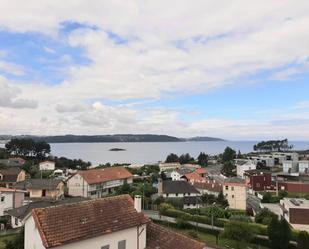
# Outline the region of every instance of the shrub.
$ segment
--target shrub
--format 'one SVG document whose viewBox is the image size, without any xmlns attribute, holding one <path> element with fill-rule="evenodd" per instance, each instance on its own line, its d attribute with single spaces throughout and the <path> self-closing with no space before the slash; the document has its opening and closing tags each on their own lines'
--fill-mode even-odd
<svg viewBox="0 0 309 249">
<path fill-rule="evenodd" d="M 309 233 L 305 231 L 300 231 L 297 240 L 297 248 L 300 249 L 308 249 L 309 245 Z"/>
<path fill-rule="evenodd" d="M 166 203 L 161 203 L 158 208 L 160 214 L 163 214 L 167 211 L 165 210 L 171 209 L 171 210 L 175 208 L 170 204 Z"/>
<path fill-rule="evenodd" d="M 265 208 L 264 208 L 258 212 L 255 217 L 255 222 L 258 223 L 266 225 L 269 225 L 272 219 L 273 218 L 277 218 L 277 215 L 273 213 L 269 210 Z"/>
</svg>

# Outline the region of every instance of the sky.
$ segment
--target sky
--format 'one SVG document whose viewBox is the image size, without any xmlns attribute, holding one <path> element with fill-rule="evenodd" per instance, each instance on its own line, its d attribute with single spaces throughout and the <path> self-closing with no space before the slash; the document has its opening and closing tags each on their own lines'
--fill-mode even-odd
<svg viewBox="0 0 309 249">
<path fill-rule="evenodd" d="M 209 136 L 233 140 L 257 140 L 272 139 L 309 140 L 309 1 L 305 0 L 261 0 L 257 1 L 235 0 L 193 0 L 146 1 L 142 0 L 65 0 L 28 0 L 23 3 L 17 0 L 0 0 L 0 134 L 28 134 L 37 135 L 142 133 L 165 134 L 182 137 Z"/>
</svg>

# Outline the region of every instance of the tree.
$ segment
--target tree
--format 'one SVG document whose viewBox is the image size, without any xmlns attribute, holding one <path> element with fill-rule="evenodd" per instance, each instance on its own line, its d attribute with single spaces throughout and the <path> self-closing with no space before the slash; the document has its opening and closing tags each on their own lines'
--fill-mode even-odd
<svg viewBox="0 0 309 249">
<path fill-rule="evenodd" d="M 229 177 L 236 176 L 236 171 L 235 173 L 236 167 L 233 163 L 232 161 L 228 161 L 226 162 L 225 162 L 222 168 L 222 174 L 224 174 L 224 175 Z"/>
<path fill-rule="evenodd" d="M 287 151 L 293 149 L 293 145 L 289 145 L 288 139 L 283 139 L 285 140 L 275 140 L 263 141 L 258 143 L 253 146 L 254 151 L 268 152 L 279 151 Z"/>
<path fill-rule="evenodd" d="M 246 223 L 237 221 L 230 221 L 225 224 L 223 235 L 225 237 L 236 241 L 237 243 L 237 248 L 240 248 L 240 245 L 245 242 L 251 242 L 254 237 L 256 233 L 256 232 L 251 226 Z"/>
<path fill-rule="evenodd" d="M 309 233 L 305 231 L 300 231 L 298 235 L 297 242 L 297 248 L 300 249 L 308 249 L 309 243 Z"/>
<path fill-rule="evenodd" d="M 5 150 L 7 149 L 0 148 L 0 159 L 5 159 L 9 158 L 9 153 Z"/>
<path fill-rule="evenodd" d="M 265 208 L 264 208 L 258 212 L 255 217 L 255 222 L 258 223 L 266 225 L 269 225 L 272 219 L 274 218 L 278 218 L 276 214 L 273 213 L 269 210 Z"/>
<path fill-rule="evenodd" d="M 198 164 L 202 166 L 203 167 L 207 167 L 208 163 L 209 156 L 205 153 L 201 152 L 200 153 L 197 159 L 198 159 Z"/>
<path fill-rule="evenodd" d="M 236 155 L 236 151 L 229 147 L 226 147 L 222 155 L 222 161 L 225 162 L 229 162 L 235 159 Z"/>
<path fill-rule="evenodd" d="M 217 199 L 216 203 L 220 205 L 224 208 L 228 207 L 229 206 L 228 202 L 224 196 L 222 191 L 221 191 L 218 196 Z"/>
<path fill-rule="evenodd" d="M 289 243 L 291 236 L 291 230 L 288 223 L 287 223 L 285 219 L 281 219 L 280 222 L 277 217 L 273 217 L 271 220 L 270 224 L 268 226 L 268 236 L 270 241 L 271 247 L 271 248 L 276 249 L 288 249 L 289 247 Z"/>
<path fill-rule="evenodd" d="M 179 158 L 179 163 L 182 164 L 190 163 L 194 162 L 194 158 L 189 155 L 191 154 L 187 153 L 186 154 L 182 154 Z"/>
<path fill-rule="evenodd" d="M 179 162 L 179 158 L 176 154 L 172 153 L 168 155 L 165 161 L 165 163 L 174 163 Z"/>
</svg>

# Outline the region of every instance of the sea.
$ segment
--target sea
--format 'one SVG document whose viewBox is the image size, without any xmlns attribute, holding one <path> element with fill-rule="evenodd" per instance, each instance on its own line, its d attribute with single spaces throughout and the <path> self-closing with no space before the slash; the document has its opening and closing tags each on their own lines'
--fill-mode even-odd
<svg viewBox="0 0 309 249">
<path fill-rule="evenodd" d="M 259 141 L 204 141 L 202 142 L 134 142 L 112 143 L 51 143 L 51 155 L 59 157 L 66 157 L 72 159 L 80 159 L 91 162 L 94 165 L 110 163 L 112 164 L 116 163 L 141 164 L 148 164 L 157 163 L 165 160 L 168 154 L 173 153 L 179 155 L 187 153 L 196 158 L 201 151 L 210 155 L 216 155 L 222 153 L 227 146 L 242 153 L 248 153 L 253 151 L 253 146 Z M 309 141 L 295 141 L 289 143 L 293 145 L 295 150 L 309 150 Z M 122 151 L 109 151 L 114 148 L 123 149 Z M 0 143 L 0 147 L 4 147 L 4 143 Z"/>
<path fill-rule="evenodd" d="M 227 146 L 231 147 L 233 149 L 242 153 L 247 153 L 253 151 L 253 145 L 257 143 L 257 141 L 209 141 L 205 142 L 137 142 L 115 143 L 51 143 L 51 151 L 52 155 L 60 157 L 61 156 L 73 159 L 80 159 L 91 162 L 94 165 L 109 163 L 149 164 L 165 160 L 168 154 L 173 153 L 180 155 L 184 153 L 189 153 L 192 157 L 197 157 L 200 152 L 204 152 L 210 155 L 214 155 L 222 153 Z M 305 141 L 301 142 L 290 142 L 296 150 L 305 150 L 309 149 L 309 141 Z M 114 148 L 125 149 L 122 151 L 109 151 Z"/>
</svg>

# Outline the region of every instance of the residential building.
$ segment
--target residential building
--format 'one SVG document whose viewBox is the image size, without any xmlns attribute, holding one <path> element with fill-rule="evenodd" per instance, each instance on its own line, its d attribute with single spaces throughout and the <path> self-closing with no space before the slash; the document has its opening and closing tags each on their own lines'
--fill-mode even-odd
<svg viewBox="0 0 309 249">
<path fill-rule="evenodd" d="M 0 166 L 1 164 L 7 167 L 22 167 L 25 163 L 26 161 L 23 159 L 19 157 L 11 157 L 13 158 L 4 159 L 0 159 Z"/>
<path fill-rule="evenodd" d="M 24 181 L 26 176 L 25 171 L 18 167 L 9 167 L 11 168 L 0 169 L 0 186 L 2 186 L 8 188 L 12 186 L 14 184 L 21 181 Z"/>
<path fill-rule="evenodd" d="M 187 182 L 185 181 L 163 181 L 160 179 L 158 179 L 158 194 L 159 196 L 163 196 L 165 198 L 181 198 L 187 196 L 199 196 L 200 194 L 198 190 L 193 186 Z"/>
<path fill-rule="evenodd" d="M 298 199 L 290 198 L 283 198 L 280 202 L 281 211 L 281 215 L 286 221 L 290 223 L 293 228 L 301 230 L 305 230 L 309 231 L 309 200 L 297 198 Z"/>
<path fill-rule="evenodd" d="M 54 171 L 55 169 L 55 162 L 51 161 L 44 161 L 40 163 L 39 164 L 39 169 L 42 171 Z"/>
<path fill-rule="evenodd" d="M 205 168 L 199 168 L 194 171 L 194 172 L 201 176 L 202 178 L 206 178 L 208 174 Z"/>
<path fill-rule="evenodd" d="M 174 163 L 159 163 L 160 172 L 166 171 L 169 170 L 177 169 L 181 167 L 180 163 L 176 162 Z"/>
<path fill-rule="evenodd" d="M 249 170 L 253 170 L 256 169 L 256 164 L 251 160 L 244 160 L 246 159 L 240 160 L 239 159 L 235 161 L 236 166 L 237 176 L 241 178 L 244 178 L 244 175 L 245 171 Z"/>
<path fill-rule="evenodd" d="M 182 179 L 182 177 L 186 174 L 193 172 L 194 170 L 189 168 L 181 167 L 180 168 L 172 170 L 173 171 L 167 171 L 163 172 L 166 178 L 164 179 L 169 179 L 175 181 L 183 180 Z"/>
<path fill-rule="evenodd" d="M 193 209 L 200 208 L 204 205 L 203 204 L 200 197 L 198 196 L 186 196 L 184 197 L 183 198 L 183 209 Z"/>
<path fill-rule="evenodd" d="M 305 193 L 305 194 L 309 193 L 309 184 L 308 182 L 304 182 L 298 181 L 299 182 L 283 181 L 278 181 L 278 189 L 281 190 L 293 193 Z"/>
<path fill-rule="evenodd" d="M 275 160 L 275 164 L 283 164 L 284 161 L 290 161 L 297 162 L 299 159 L 299 154 L 294 152 L 274 152 L 276 153 L 272 153 L 272 157 L 273 156 Z"/>
<path fill-rule="evenodd" d="M 252 156 L 248 159 L 254 160 L 253 161 L 256 166 L 258 163 L 262 163 L 263 165 L 267 167 L 271 167 L 275 166 L 275 160 L 273 156 L 269 154 L 261 154 L 257 156 Z"/>
<path fill-rule="evenodd" d="M 79 202 L 87 199 L 82 197 L 78 197 L 68 198 L 68 197 L 64 199 L 54 200 L 47 199 L 30 202 L 25 205 L 13 208 L 6 211 L 5 210 L 5 215 L 9 216 L 10 218 L 12 228 L 18 228 L 23 226 L 25 221 L 25 219 L 32 211 L 32 209 L 37 208 L 43 208 L 47 207 L 60 205 L 64 204 L 73 203 Z"/>
<path fill-rule="evenodd" d="M 193 184 L 195 182 L 205 182 L 206 180 L 206 179 L 202 177 L 198 174 L 194 172 L 186 174 L 185 175 L 181 177 L 191 184 Z"/>
<path fill-rule="evenodd" d="M 126 168 L 122 167 L 109 167 L 107 168 L 93 169 L 91 170 L 79 171 L 68 179 L 67 183 L 68 191 L 69 195 L 74 196 L 78 196 L 96 198 L 104 196 L 113 192 L 117 188 L 121 186 L 125 183 L 132 184 L 133 182 L 133 176 Z"/>
<path fill-rule="evenodd" d="M 298 171 L 298 162 L 296 162 L 291 160 L 289 161 L 283 161 L 283 172 L 286 173 L 297 173 Z"/>
<path fill-rule="evenodd" d="M 227 200 L 228 200 L 229 206 L 232 209 L 246 210 L 246 206 L 247 194 L 246 184 L 244 180 L 240 178 L 232 177 L 234 178 L 229 178 L 225 180 L 223 187 L 223 193 Z"/>
<path fill-rule="evenodd" d="M 244 175 L 245 181 L 248 188 L 253 191 L 260 191 L 273 190 L 274 187 L 272 181 L 272 176 L 271 172 L 267 171 L 259 170 L 249 170 L 244 173 Z"/>
<path fill-rule="evenodd" d="M 309 161 L 307 160 L 303 160 L 298 162 L 299 173 L 305 174 L 309 174 Z"/>
<path fill-rule="evenodd" d="M 140 205 L 134 206 L 137 202 L 133 201 L 129 195 L 121 195 L 112 197 L 96 199 L 82 202 L 32 210 L 31 214 L 25 219 L 25 249 L 44 249 L 48 248 L 67 249 L 82 249 L 86 248 L 97 249 L 156 249 L 160 248 L 164 249 L 171 248 L 176 245 L 178 249 L 201 249 L 206 248 L 204 244 L 177 233 L 153 223 L 139 210 Z"/>
<path fill-rule="evenodd" d="M 7 188 L 2 188 L 1 186 L 0 191 L 0 216 L 1 216 L 5 215 L 5 211 L 6 211 L 13 208 L 17 208 L 21 206 L 22 206 L 24 199 L 25 191 L 23 191 L 15 189 Z"/>
<path fill-rule="evenodd" d="M 204 182 L 194 182 L 193 186 L 202 194 L 211 194 L 217 196 L 218 196 L 221 191 L 222 193 L 222 184 L 215 180 L 209 180 L 209 179 Z"/>
<path fill-rule="evenodd" d="M 62 180 L 58 179 L 29 179 L 24 181 L 16 183 L 14 186 L 15 188 L 23 190 L 26 190 L 29 195 L 30 198 L 45 198 L 58 199 L 64 196 L 64 183 Z"/>
</svg>

